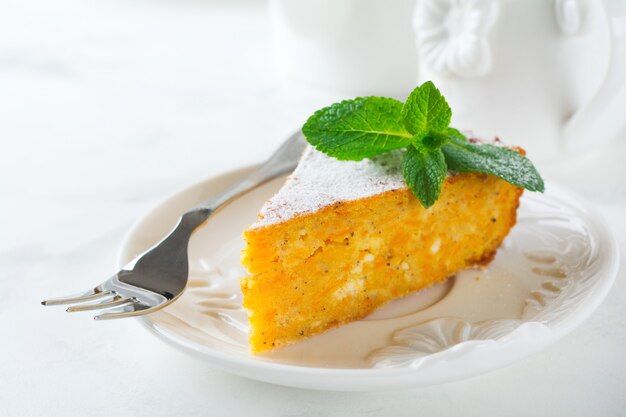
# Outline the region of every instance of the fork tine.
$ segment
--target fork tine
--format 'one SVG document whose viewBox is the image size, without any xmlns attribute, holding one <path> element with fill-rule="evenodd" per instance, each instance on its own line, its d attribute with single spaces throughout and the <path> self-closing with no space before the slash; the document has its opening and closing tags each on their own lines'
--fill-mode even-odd
<svg viewBox="0 0 626 417">
<path fill-rule="evenodd" d="M 51 299 L 42 301 L 41 304 L 46 306 L 51 305 L 55 305 L 77 303 L 89 301 L 103 297 L 108 296 L 114 295 L 113 291 L 103 291 L 97 287 L 93 289 L 83 293 L 77 294 L 71 296 L 60 298 Z"/>
<path fill-rule="evenodd" d="M 72 312 L 85 311 L 99 309 L 105 309 L 122 305 L 133 303 L 134 299 L 127 297 L 123 297 L 116 295 L 115 297 L 108 301 L 100 303 L 89 304 L 85 304 L 74 306 L 67 308 L 66 312 Z"/>
<path fill-rule="evenodd" d="M 111 310 L 109 310 L 105 313 L 98 315 L 93 318 L 96 320 L 105 320 L 121 318 L 141 315 L 143 314 L 147 314 L 146 310 L 152 310 L 154 311 L 160 309 L 157 307 L 151 307 L 147 305 L 143 304 L 139 302 L 135 302 L 134 304 L 127 305 L 122 308 Z"/>
</svg>

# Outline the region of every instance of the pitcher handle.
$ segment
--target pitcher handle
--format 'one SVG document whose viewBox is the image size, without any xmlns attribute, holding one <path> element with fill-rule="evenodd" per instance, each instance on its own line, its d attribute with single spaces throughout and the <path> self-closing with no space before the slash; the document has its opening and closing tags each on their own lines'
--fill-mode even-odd
<svg viewBox="0 0 626 417">
<path fill-rule="evenodd" d="M 620 0 L 603 0 L 604 6 L 609 28 L 611 40 L 608 69 L 603 82 L 601 86 L 589 102 L 576 112 L 565 124 L 561 135 L 565 151 L 574 153 L 583 151 L 588 146 L 595 146 L 604 144 L 613 139 L 626 127 L 626 1 Z"/>
</svg>

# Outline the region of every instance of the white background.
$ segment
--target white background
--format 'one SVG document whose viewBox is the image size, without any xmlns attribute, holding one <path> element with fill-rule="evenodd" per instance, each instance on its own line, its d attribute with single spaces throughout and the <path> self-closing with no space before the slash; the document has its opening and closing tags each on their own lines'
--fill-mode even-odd
<svg viewBox="0 0 626 417">
<path fill-rule="evenodd" d="M 490 416 L 626 416 L 626 288 L 624 262 L 612 292 L 593 316 L 566 338 L 542 352 L 509 367 L 469 380 L 420 390 L 361 394 L 305 391 L 259 383 L 220 372 L 159 342 L 132 320 L 94 323 L 89 315 L 73 315 L 38 305 L 41 299 L 84 289 L 110 276 L 120 241 L 132 223 L 159 201 L 184 186 L 227 170 L 262 160 L 315 109 L 336 98 L 329 94 L 298 91 L 279 83 L 272 66 L 269 23 L 263 2 L 72 0 L 38 1 L 2 0 L 0 12 L 0 416 L 193 416 L 197 415 L 316 416 Z M 577 191 L 606 216 L 619 240 L 622 258 L 626 260 L 626 139 L 592 152 L 583 160 L 560 167 L 544 166 L 544 171 Z"/>
</svg>

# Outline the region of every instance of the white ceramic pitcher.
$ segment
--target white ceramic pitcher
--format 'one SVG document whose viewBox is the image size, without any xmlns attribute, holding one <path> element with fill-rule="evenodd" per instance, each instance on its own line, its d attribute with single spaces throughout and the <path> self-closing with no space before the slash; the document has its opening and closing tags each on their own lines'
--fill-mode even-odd
<svg viewBox="0 0 626 417">
<path fill-rule="evenodd" d="M 335 92 L 348 97 L 358 95 L 385 95 L 403 98 L 416 85 L 417 57 L 411 20 L 416 0 L 269 0 L 273 39 L 273 50 L 280 79 L 319 90 Z"/>
<path fill-rule="evenodd" d="M 499 135 L 505 142 L 524 146 L 534 159 L 554 160 L 562 155 L 602 145 L 620 133 L 626 124 L 626 0 L 418 0 L 414 15 L 414 26 L 420 59 L 419 80 L 433 80 L 452 105 L 454 126 L 488 136 Z"/>
</svg>

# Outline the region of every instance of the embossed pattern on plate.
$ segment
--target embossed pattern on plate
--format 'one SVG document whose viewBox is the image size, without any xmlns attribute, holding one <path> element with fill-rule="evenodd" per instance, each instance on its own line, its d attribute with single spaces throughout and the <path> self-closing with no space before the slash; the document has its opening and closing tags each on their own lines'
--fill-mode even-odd
<svg viewBox="0 0 626 417">
<path fill-rule="evenodd" d="M 487 269 L 464 271 L 448 282 L 390 303 L 363 320 L 351 323 L 300 343 L 260 356 L 248 354 L 246 313 L 241 306 L 239 279 L 245 272 L 239 263 L 243 229 L 254 220 L 258 209 L 280 186 L 283 180 L 279 178 L 244 196 L 219 213 L 194 235 L 190 244 L 190 282 L 187 290 L 176 303 L 143 319 L 143 323 L 161 338 L 201 357 L 230 372 L 273 383 L 319 389 L 366 390 L 421 386 L 463 378 L 503 366 L 540 349 L 573 329 L 601 302 L 613 281 L 617 268 L 617 250 L 613 239 L 602 220 L 553 184 L 549 184 L 545 195 L 524 193 L 517 224 Z M 119 263 L 123 263 L 158 239 L 175 220 L 177 214 L 241 175 L 243 170 L 200 183 L 172 197 L 158 207 L 131 230 L 120 252 Z"/>
</svg>

